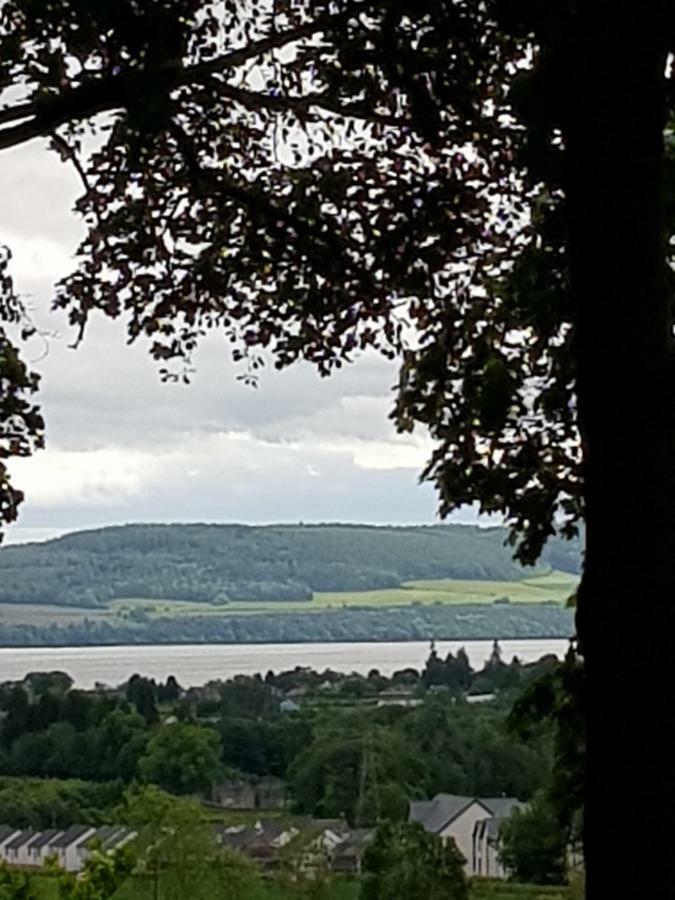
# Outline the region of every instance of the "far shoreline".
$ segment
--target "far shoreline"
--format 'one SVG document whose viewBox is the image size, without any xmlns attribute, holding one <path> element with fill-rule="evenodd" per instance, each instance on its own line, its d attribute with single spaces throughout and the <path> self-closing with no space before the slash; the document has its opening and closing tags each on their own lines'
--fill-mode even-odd
<svg viewBox="0 0 675 900">
<path fill-rule="evenodd" d="M 273 640 L 264 642 L 251 640 L 229 641 L 208 640 L 137 642 L 122 642 L 42 643 L 0 644 L 0 652 L 10 650 L 40 650 L 116 648 L 132 647 L 138 649 L 150 649 L 158 647 L 191 647 L 218 646 L 235 647 L 240 646 L 255 647 L 303 645 L 308 646 L 353 645 L 399 645 L 438 642 L 444 642 L 475 644 L 497 641 L 501 643 L 505 641 L 530 642 L 551 640 L 570 641 L 575 640 L 575 634 L 549 633 L 522 635 L 507 633 L 496 637 L 479 637 L 443 636 L 401 638 L 327 639 L 320 641 L 298 638 L 294 640 Z"/>
</svg>

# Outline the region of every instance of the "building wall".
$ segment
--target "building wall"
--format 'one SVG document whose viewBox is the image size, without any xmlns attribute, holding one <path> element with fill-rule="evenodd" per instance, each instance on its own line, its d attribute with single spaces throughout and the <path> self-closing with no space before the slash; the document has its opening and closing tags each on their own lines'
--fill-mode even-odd
<svg viewBox="0 0 675 900">
<path fill-rule="evenodd" d="M 490 816 L 490 812 L 480 803 L 475 801 L 439 833 L 443 839 L 453 838 L 458 848 L 465 860 L 465 873 L 469 875 L 473 874 L 473 833 L 476 822 Z"/>
<path fill-rule="evenodd" d="M 72 872 L 76 872 L 80 871 L 84 863 L 84 861 L 78 851 L 78 845 L 88 840 L 96 833 L 96 828 L 91 828 L 83 834 L 67 847 L 59 849 L 59 861 L 62 867 L 67 871 Z"/>
<path fill-rule="evenodd" d="M 28 845 L 31 841 L 27 841 L 18 848 L 17 857 L 14 863 L 21 866 L 34 866 L 35 864 L 32 855 L 32 851 L 29 850 Z"/>
<path fill-rule="evenodd" d="M 0 858 L 4 861 L 8 861 L 8 855 L 7 846 L 10 841 L 17 835 L 19 829 L 16 829 L 8 835 L 0 844 Z"/>
</svg>

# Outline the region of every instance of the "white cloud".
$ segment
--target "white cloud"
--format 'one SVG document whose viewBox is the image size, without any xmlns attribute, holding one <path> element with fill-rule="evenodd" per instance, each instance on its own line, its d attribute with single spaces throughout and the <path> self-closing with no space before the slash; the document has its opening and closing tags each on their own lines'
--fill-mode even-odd
<svg viewBox="0 0 675 900">
<path fill-rule="evenodd" d="M 356 466 L 368 470 L 412 469 L 417 471 L 421 470 L 429 458 L 432 444 L 420 441 L 415 443 L 406 442 L 364 441 L 355 445 L 353 452 L 353 458 Z"/>
<path fill-rule="evenodd" d="M 39 278 L 42 274 L 51 280 L 55 280 L 68 274 L 73 268 L 73 261 L 72 254 L 60 243 L 53 239 L 38 236 L 34 238 L 16 240 L 11 241 L 12 257 L 12 273 L 20 290 L 22 283 Z"/>
<path fill-rule="evenodd" d="M 10 467 L 13 478 L 29 496 L 31 503 L 47 507 L 57 507 L 61 505 L 86 505 L 90 504 L 114 506 L 141 494 L 145 480 L 151 472 L 156 471 L 157 461 L 152 455 L 116 448 L 91 451 L 44 451 L 29 459 L 13 460 Z"/>
</svg>

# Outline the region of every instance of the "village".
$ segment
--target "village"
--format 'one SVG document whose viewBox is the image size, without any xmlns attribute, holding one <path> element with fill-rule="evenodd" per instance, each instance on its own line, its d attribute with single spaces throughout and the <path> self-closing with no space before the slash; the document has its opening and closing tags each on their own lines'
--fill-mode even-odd
<svg viewBox="0 0 675 900">
<path fill-rule="evenodd" d="M 358 875 L 361 870 L 362 857 L 374 834 L 373 828 L 350 828 L 343 819 L 326 820 L 297 817 L 267 819 L 263 814 L 249 825 L 212 824 L 217 845 L 245 855 L 267 873 L 280 867 L 285 854 L 295 852 L 306 869 L 326 864 L 332 872 L 345 875 Z M 506 798 L 489 799 L 440 794 L 430 800 L 411 804 L 409 822 L 416 822 L 444 841 L 453 841 L 464 857 L 466 875 L 505 878 L 507 874 L 499 858 L 499 825 L 514 809 L 523 806 L 517 800 Z M 139 839 L 139 832 L 126 826 L 100 826 L 74 825 L 63 830 L 53 828 L 37 831 L 0 825 L 0 860 L 13 867 L 40 869 L 52 863 L 68 872 L 79 873 L 93 853 L 111 854 Z"/>
</svg>

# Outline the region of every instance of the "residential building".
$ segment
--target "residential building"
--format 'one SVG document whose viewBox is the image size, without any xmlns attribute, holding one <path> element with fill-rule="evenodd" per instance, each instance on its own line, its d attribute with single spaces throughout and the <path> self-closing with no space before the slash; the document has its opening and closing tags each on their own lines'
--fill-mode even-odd
<svg viewBox="0 0 675 900">
<path fill-rule="evenodd" d="M 279 810 L 287 807 L 287 793 L 285 783 L 280 779 L 272 777 L 263 777 L 256 780 L 230 780 L 214 786 L 210 798 L 206 803 L 229 809 L 248 810 Z"/>
<path fill-rule="evenodd" d="M 32 841 L 36 834 L 33 830 L 20 830 L 8 841 L 3 846 L 4 858 L 8 864 L 15 866 L 31 866 L 31 860 L 28 851 L 28 844 Z"/>
<path fill-rule="evenodd" d="M 478 858 L 475 854 L 474 834 L 478 823 L 490 819 L 508 817 L 514 809 L 524 805 L 514 798 L 482 798 L 440 793 L 431 800 L 410 803 L 409 822 L 418 822 L 428 831 L 445 840 L 453 839 L 465 861 L 465 871 L 467 875 L 478 875 Z M 480 843 L 481 866 L 485 866 L 487 858 L 487 843 Z M 491 867 L 496 868 L 496 857 L 493 853 L 490 857 Z M 493 876 L 504 877 L 503 873 Z"/>
<path fill-rule="evenodd" d="M 5 825 L 0 825 L 0 859 L 6 859 L 4 849 L 6 844 L 19 833 L 19 829 Z"/>
<path fill-rule="evenodd" d="M 47 859 L 51 855 L 51 842 L 62 835 L 62 831 L 58 829 L 49 829 L 45 831 L 38 832 L 28 844 L 27 849 L 29 860 L 29 864 L 36 867 L 40 867 L 44 865 Z"/>
<path fill-rule="evenodd" d="M 9 826 L 0 825 L 0 860 L 12 866 L 35 868 L 43 867 L 49 858 L 53 857 L 62 869 L 75 873 L 82 869 L 94 846 L 105 852 L 110 852 L 127 844 L 137 836 L 137 832 L 123 826 L 104 826 L 98 829 L 88 826 L 72 826 L 64 830 L 50 829 L 39 831 L 15 829 Z"/>
<path fill-rule="evenodd" d="M 477 822 L 474 828 L 473 843 L 473 875 L 491 878 L 507 878 L 507 873 L 500 859 L 500 830 L 505 818 L 491 817 Z"/>
<path fill-rule="evenodd" d="M 121 848 L 138 836 L 137 832 L 129 828 L 121 826 L 101 826 L 91 835 L 85 834 L 77 843 L 75 849 L 78 870 L 83 867 L 93 850 L 97 849 L 104 853 L 108 853 Z"/>
<path fill-rule="evenodd" d="M 56 857 L 58 864 L 67 871 L 76 872 L 82 868 L 83 863 L 82 854 L 78 853 L 78 846 L 95 834 L 96 829 L 90 826 L 78 825 L 73 825 L 62 832 L 53 840 L 48 845 L 51 854 Z"/>
<path fill-rule="evenodd" d="M 333 872 L 346 875 L 360 875 L 362 868 L 363 854 L 372 841 L 375 833 L 373 829 L 359 828 L 351 831 L 347 837 L 334 848 L 331 857 L 331 868 Z"/>
</svg>

